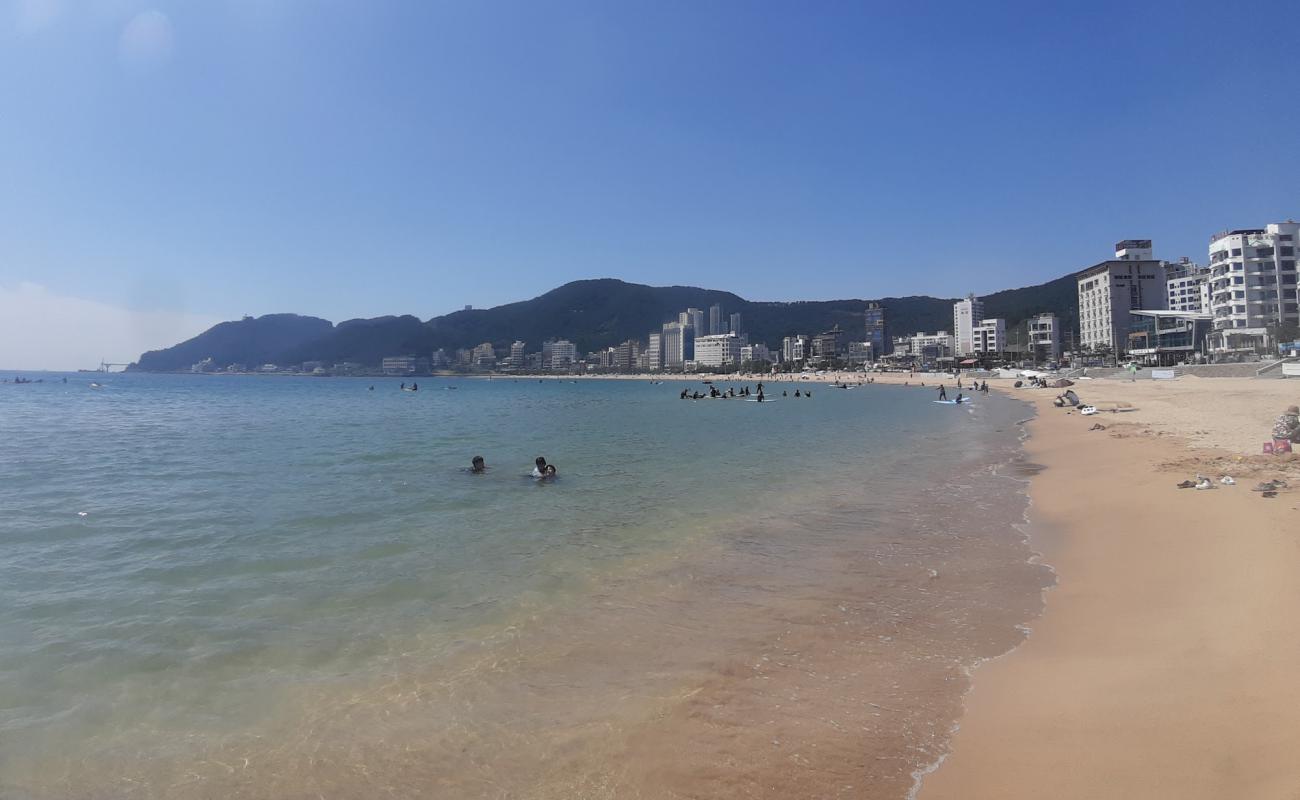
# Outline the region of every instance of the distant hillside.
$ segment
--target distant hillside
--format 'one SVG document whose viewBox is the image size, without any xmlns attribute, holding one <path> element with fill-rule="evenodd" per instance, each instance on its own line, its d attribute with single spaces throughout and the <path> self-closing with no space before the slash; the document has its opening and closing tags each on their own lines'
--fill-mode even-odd
<svg viewBox="0 0 1300 800">
<path fill-rule="evenodd" d="M 219 324 L 203 334 L 168 349 L 145 353 L 137 368 L 161 372 L 183 369 L 210 356 L 220 365 L 273 363 L 292 364 L 314 359 L 331 363 L 351 361 L 374 367 L 387 355 L 426 354 L 437 348 L 469 348 L 487 341 L 502 349 L 522 339 L 533 352 L 549 337 L 573 340 L 581 353 L 633 339 L 641 340 L 689 306 L 705 310 L 719 302 L 727 315 L 739 311 L 751 340 L 777 347 L 785 335 L 816 334 L 837 324 L 851 334 L 861 331 L 865 299 L 799 302 L 750 302 L 728 292 L 690 287 L 653 287 L 606 278 L 571 282 L 533 299 L 482 310 L 459 311 L 423 322 L 412 316 L 351 320 L 333 326 L 326 320 L 282 314 Z M 1010 326 L 1040 311 L 1055 311 L 1072 328 L 1076 319 L 1074 279 L 1067 276 L 1041 285 L 1003 291 L 984 297 L 987 315 L 1005 317 Z M 951 329 L 953 299 L 914 296 L 876 300 L 886 307 L 891 335 Z"/>
<path fill-rule="evenodd" d="M 274 361 L 284 353 L 308 342 L 320 339 L 335 329 L 329 320 L 293 314 L 273 314 L 255 318 L 247 317 L 241 320 L 220 323 L 200 335 L 166 349 L 146 352 L 140 356 L 137 369 L 152 371 L 171 371 L 187 369 L 193 364 L 209 357 L 222 366 L 232 363 L 243 363 L 252 366 Z"/>
</svg>

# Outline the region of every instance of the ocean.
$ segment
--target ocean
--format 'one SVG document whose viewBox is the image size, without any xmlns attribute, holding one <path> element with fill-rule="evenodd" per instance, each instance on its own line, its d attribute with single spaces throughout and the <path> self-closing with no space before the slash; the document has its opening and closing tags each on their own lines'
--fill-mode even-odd
<svg viewBox="0 0 1300 800">
<path fill-rule="evenodd" d="M 1017 644 L 1052 578 L 1024 543 L 1025 487 L 1019 444 L 1027 405 L 992 394 L 965 408 L 932 404 L 931 388 L 767 382 L 768 403 L 678 399 L 681 383 L 632 380 L 418 379 L 419 392 L 401 392 L 396 379 L 45 373 L 43 384 L 0 384 L 0 798 L 307 798 L 904 797 L 942 754 L 972 666 Z M 557 465 L 558 479 L 540 483 L 527 475 L 537 454 Z M 488 472 L 469 474 L 471 456 L 484 455 Z"/>
</svg>

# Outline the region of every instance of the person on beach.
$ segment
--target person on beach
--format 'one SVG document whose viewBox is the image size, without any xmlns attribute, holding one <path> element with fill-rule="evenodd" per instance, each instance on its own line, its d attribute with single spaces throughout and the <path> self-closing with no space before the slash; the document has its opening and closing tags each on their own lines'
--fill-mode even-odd
<svg viewBox="0 0 1300 800">
<path fill-rule="evenodd" d="M 531 476 L 535 478 L 543 478 L 547 469 L 547 463 L 545 458 L 539 455 L 535 460 L 535 465 L 533 470 Z"/>
<path fill-rule="evenodd" d="M 941 384 L 938 394 L 940 400 L 945 400 L 947 399 L 945 386 Z"/>
<path fill-rule="evenodd" d="M 1277 418 L 1272 430 L 1272 437 L 1275 442 L 1300 443 L 1300 407 L 1293 405 Z"/>
<path fill-rule="evenodd" d="M 486 468 L 484 456 L 477 455 L 472 458 L 470 472 L 477 474 L 485 472 Z"/>
</svg>

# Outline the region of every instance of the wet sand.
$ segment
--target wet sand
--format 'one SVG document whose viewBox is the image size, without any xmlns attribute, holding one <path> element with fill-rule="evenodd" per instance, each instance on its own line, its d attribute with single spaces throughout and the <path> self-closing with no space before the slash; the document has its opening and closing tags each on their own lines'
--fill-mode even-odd
<svg viewBox="0 0 1300 800">
<path fill-rule="evenodd" d="M 1265 436 L 1279 405 L 1300 395 L 1299 382 L 1184 379 L 1173 384 L 1082 382 L 1077 388 L 1085 400 L 1108 399 L 1142 406 L 1142 412 L 1084 417 L 1049 406 L 1053 390 L 1015 394 L 1038 397 L 1041 417 L 1030 425 L 1029 457 L 1047 466 L 1031 483 L 1031 542 L 1057 570 L 1058 581 L 1024 645 L 978 669 L 950 755 L 923 784 L 921 800 L 999 798 L 1279 798 L 1300 796 L 1300 576 L 1300 490 L 1285 491 L 1272 500 L 1250 490 L 1254 483 L 1281 475 L 1300 488 L 1300 467 L 1294 459 L 1252 456 L 1238 450 Z M 1199 471 L 1209 475 L 1233 474 L 1239 484 L 1206 491 L 1178 490 L 1175 484 Z M 1163 433 L 1172 429 L 1196 432 L 1197 443 L 1219 449 L 1194 451 Z"/>
</svg>

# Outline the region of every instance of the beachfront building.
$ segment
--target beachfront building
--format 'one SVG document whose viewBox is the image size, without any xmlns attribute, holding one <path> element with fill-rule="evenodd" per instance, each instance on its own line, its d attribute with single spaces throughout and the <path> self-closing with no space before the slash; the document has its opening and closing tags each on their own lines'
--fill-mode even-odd
<svg viewBox="0 0 1300 800">
<path fill-rule="evenodd" d="M 526 342 L 519 340 L 515 340 L 510 347 L 510 353 L 507 359 L 507 366 L 514 369 L 519 369 L 523 367 L 525 363 L 526 353 Z"/>
<path fill-rule="evenodd" d="M 1007 332 L 1005 320 L 1000 318 L 989 318 L 982 321 L 972 329 L 972 351 L 968 355 L 979 357 L 989 357 L 1005 352 L 1007 344 Z"/>
<path fill-rule="evenodd" d="M 427 359 L 409 355 L 384 357 L 380 366 L 385 375 L 398 376 L 425 374 L 429 371 L 429 363 Z"/>
<path fill-rule="evenodd" d="M 860 366 L 865 364 L 872 363 L 875 359 L 875 346 L 873 342 L 869 341 L 862 342 L 849 342 L 847 346 L 846 360 L 851 364 Z"/>
<path fill-rule="evenodd" d="M 1267 346 L 1271 335 L 1269 329 L 1300 324 L 1300 297 L 1297 286 L 1296 240 L 1300 235 L 1300 222 L 1270 223 L 1263 229 L 1243 229 L 1221 232 L 1211 237 L 1209 252 L 1210 270 L 1209 283 L 1210 305 L 1214 329 L 1209 341 L 1211 350 L 1219 353 L 1251 351 Z"/>
<path fill-rule="evenodd" d="M 954 304 L 953 315 L 954 351 L 957 356 L 966 356 L 974 353 L 974 329 L 984 318 L 984 303 L 973 294 L 969 294 L 966 299 L 961 300 Z"/>
<path fill-rule="evenodd" d="M 812 340 L 812 359 L 821 362 L 826 362 L 839 357 L 846 351 L 846 337 L 845 332 L 841 330 L 837 324 L 833 328 L 818 335 Z"/>
<path fill-rule="evenodd" d="M 1131 358 L 1153 366 L 1171 366 L 1193 361 L 1211 330 L 1214 318 L 1210 313 L 1167 310 L 1133 310 L 1126 351 Z"/>
<path fill-rule="evenodd" d="M 1061 358 L 1061 328 L 1059 319 L 1053 312 L 1044 312 L 1036 315 L 1029 320 L 1028 325 L 1029 344 L 1036 363 L 1055 362 Z"/>
<path fill-rule="evenodd" d="M 1186 257 L 1182 257 L 1177 263 L 1166 263 L 1167 309 L 1174 311 L 1200 313 L 1209 311 L 1209 287 L 1208 283 L 1209 269 L 1196 264 Z"/>
<path fill-rule="evenodd" d="M 1131 311 L 1139 309 L 1165 310 L 1167 302 L 1167 287 L 1164 263 L 1153 258 L 1151 240 L 1124 240 L 1115 245 L 1115 259 L 1101 262 L 1076 274 L 1079 305 L 1080 346 L 1093 349 L 1110 349 L 1117 354 L 1124 352 L 1131 323 Z"/>
<path fill-rule="evenodd" d="M 725 323 L 723 315 L 723 310 L 721 304 L 715 304 L 709 307 L 708 320 L 708 335 L 718 335 L 726 332 L 724 329 Z"/>
<path fill-rule="evenodd" d="M 680 322 L 664 323 L 661 334 L 661 340 L 663 351 L 663 368 L 680 371 L 684 369 L 686 362 L 694 359 L 694 353 L 695 329 L 689 325 L 684 325 Z"/>
<path fill-rule="evenodd" d="M 662 340 L 662 334 L 658 332 L 653 332 L 648 335 L 648 343 L 647 348 L 644 354 L 644 363 L 643 368 L 647 371 L 655 371 L 660 370 L 664 367 Z"/>
<path fill-rule="evenodd" d="M 954 345 L 953 336 L 945 331 L 938 331 L 932 334 L 920 332 L 906 338 L 906 351 L 913 356 L 922 356 L 928 353 L 933 353 L 933 360 L 945 357 L 951 357 L 954 353 Z"/>
<path fill-rule="evenodd" d="M 492 343 L 485 342 L 472 349 L 472 365 L 478 368 L 490 369 L 496 366 L 496 356 Z"/>
<path fill-rule="evenodd" d="M 740 348 L 740 357 L 741 363 L 758 362 L 774 362 L 778 360 L 765 344 L 757 343 L 759 344 L 742 344 Z"/>
<path fill-rule="evenodd" d="M 568 340 L 560 339 L 544 342 L 542 348 L 542 369 L 557 371 L 570 369 L 577 361 L 577 355 L 576 346 Z"/>
<path fill-rule="evenodd" d="M 782 357 L 784 362 L 794 362 L 806 360 L 810 352 L 809 341 L 809 337 L 802 335 L 789 336 L 784 337 L 782 347 Z"/>
<path fill-rule="evenodd" d="M 879 358 L 892 352 L 892 341 L 889 335 L 885 308 L 878 303 L 873 302 L 868 304 L 864 312 L 865 330 L 865 341 L 871 343 L 874 357 Z"/>
<path fill-rule="evenodd" d="M 613 359 L 611 365 L 615 369 L 623 371 L 631 371 L 638 368 L 640 359 L 640 343 L 636 340 L 627 340 L 613 349 Z"/>
<path fill-rule="evenodd" d="M 712 368 L 733 365 L 741 362 L 741 347 L 739 338 L 733 333 L 697 337 L 694 342 L 694 359 L 698 366 Z"/>
</svg>

